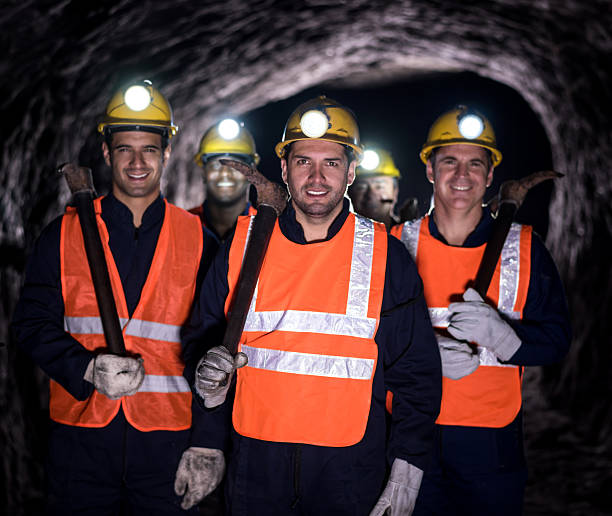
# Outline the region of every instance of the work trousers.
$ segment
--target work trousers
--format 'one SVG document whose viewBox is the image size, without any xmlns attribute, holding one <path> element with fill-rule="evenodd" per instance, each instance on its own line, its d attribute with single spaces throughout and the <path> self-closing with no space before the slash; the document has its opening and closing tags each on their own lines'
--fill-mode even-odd
<svg viewBox="0 0 612 516">
<path fill-rule="evenodd" d="M 527 479 L 527 472 L 523 449 L 522 426 L 522 419 L 520 414 L 511 424 L 502 428 L 489 428 L 436 425 L 434 447 L 430 463 L 425 473 L 418 496 L 413 516 L 468 516 L 518 516 L 522 514 L 524 490 Z"/>
<path fill-rule="evenodd" d="M 48 514 L 65 516 L 74 514 L 91 516 L 174 515 L 198 514 L 198 510 L 184 511 L 180 508 L 181 498 L 174 494 L 175 474 L 183 452 L 189 445 L 189 431 L 163 431 L 141 432 L 130 425 L 121 411 L 105 428 L 88 428 L 72 426 L 51 422 L 48 461 Z"/>
<path fill-rule="evenodd" d="M 384 443 L 382 450 L 368 452 L 358 445 L 338 448 L 286 443 L 274 443 L 239 436 L 233 439 L 233 453 L 229 463 L 226 489 L 227 515 L 268 516 L 272 515 L 311 516 L 329 515 L 340 516 L 367 516 L 375 504 L 384 487 L 385 466 Z"/>
</svg>

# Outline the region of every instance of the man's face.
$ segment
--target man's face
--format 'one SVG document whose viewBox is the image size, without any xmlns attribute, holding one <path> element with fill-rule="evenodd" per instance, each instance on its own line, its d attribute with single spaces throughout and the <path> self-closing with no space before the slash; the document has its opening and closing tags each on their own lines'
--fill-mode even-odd
<svg viewBox="0 0 612 516">
<path fill-rule="evenodd" d="M 398 195 L 398 188 L 395 179 L 389 176 L 377 175 L 378 176 L 362 177 L 357 178 L 353 184 L 349 189 L 349 193 L 354 208 L 357 213 L 376 220 L 381 220 L 381 217 L 388 217 L 394 206 L 397 201 Z"/>
<path fill-rule="evenodd" d="M 306 219 L 315 223 L 326 219 L 332 220 L 342 210 L 342 201 L 348 185 L 354 180 L 355 162 L 349 163 L 343 146 L 337 143 L 320 140 L 306 140 L 293 143 L 289 155 L 281 160 L 282 178 L 287 185 L 298 217 L 302 216 Z"/>
<path fill-rule="evenodd" d="M 487 151 L 482 147 L 464 144 L 457 144 L 439 148 L 436 155 L 434 168 L 429 159 L 427 165 L 427 177 L 433 184 L 435 205 L 449 209 L 462 210 L 468 211 L 481 206 L 486 189 L 490 185 L 493 175 L 493 166 L 489 166 Z"/>
<path fill-rule="evenodd" d="M 246 193 L 249 183 L 243 174 L 233 168 L 220 164 L 220 158 L 213 158 L 206 162 L 204 170 L 204 180 L 207 186 L 207 200 L 221 204 L 232 204 L 246 199 Z"/>
<path fill-rule="evenodd" d="M 133 131 L 126 131 L 113 133 L 110 150 L 106 142 L 103 143 L 103 152 L 105 160 L 112 170 L 113 195 L 128 206 L 132 199 L 143 199 L 152 201 L 159 195 L 162 170 L 170 155 L 170 145 L 163 152 L 161 146 L 161 135 L 149 132 Z"/>
</svg>

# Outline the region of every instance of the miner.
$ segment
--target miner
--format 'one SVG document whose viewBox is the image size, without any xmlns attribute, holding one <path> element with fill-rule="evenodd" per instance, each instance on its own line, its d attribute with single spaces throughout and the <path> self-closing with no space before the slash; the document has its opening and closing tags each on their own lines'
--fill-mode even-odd
<svg viewBox="0 0 612 516">
<path fill-rule="evenodd" d="M 103 135 L 102 151 L 105 162 L 111 169 L 111 193 L 94 201 L 96 223 L 106 260 L 126 350 L 124 355 L 111 354 L 107 349 L 78 216 L 72 207 L 42 231 L 29 262 L 23 289 L 12 324 L 18 344 L 50 377 L 50 425 L 48 468 L 48 514 L 120 514 L 183 514 L 201 499 L 214 487 L 202 481 L 201 461 L 222 462 L 222 452 L 205 450 L 198 444 L 198 426 L 191 413 L 192 390 L 184 378 L 179 329 L 189 315 L 203 246 L 203 230 L 198 218 L 167 202 L 160 194 L 160 180 L 171 153 L 170 141 L 177 131 L 168 101 L 148 80 L 118 91 L 110 101 L 98 129 Z"/>
<path fill-rule="evenodd" d="M 348 189 L 348 193 L 356 213 L 383 223 L 388 230 L 393 226 L 401 222 L 394 211 L 398 200 L 400 172 L 396 166 L 390 153 L 384 149 L 366 146 L 363 160 L 356 168 L 355 181 Z"/>
<path fill-rule="evenodd" d="M 570 325 L 564 292 L 555 264 L 540 239 L 529 226 L 512 223 L 484 300 L 472 286 L 487 243 L 494 230 L 493 213 L 482 204 L 485 192 L 502 157 L 489 120 L 463 105 L 442 114 L 432 125 L 420 156 L 426 167 L 426 174 L 433 187 L 434 207 L 427 216 L 393 228 L 391 233 L 401 238 L 414 257 L 425 286 L 425 296 L 441 354 L 443 378 L 442 404 L 436 426 L 432 458 L 424 476 L 414 515 L 450 514 L 471 515 L 521 515 L 527 473 L 523 449 L 521 380 L 524 366 L 546 366 L 564 358 L 570 343 Z"/>
<path fill-rule="evenodd" d="M 205 200 L 203 204 L 188 211 L 198 215 L 205 227 L 212 231 L 220 242 L 224 241 L 231 232 L 239 215 L 247 215 L 254 214 L 255 210 L 249 202 L 249 183 L 243 174 L 221 162 L 222 158 L 238 160 L 250 166 L 258 164 L 260 158 L 256 151 L 254 139 L 243 123 L 228 118 L 209 128 L 202 137 L 199 150 L 195 157 L 195 162 L 203 168 L 203 176 L 206 192 Z"/>
<path fill-rule="evenodd" d="M 357 123 L 351 110 L 322 95 L 299 106 L 288 119 L 282 139 L 275 147 L 290 200 L 274 228 L 235 358 L 218 343 L 238 278 L 245 246 L 249 237 L 250 217 L 239 217 L 234 234 L 220 250 L 206 278 L 192 318 L 183 336 L 186 350 L 207 341 L 209 349 L 196 368 L 195 387 L 203 399 L 210 449 L 230 450 L 226 492 L 227 508 L 233 514 L 288 514 L 295 510 L 308 514 L 382 514 L 389 506 L 396 513 L 410 515 L 430 449 L 431 432 L 439 407 L 441 388 L 440 358 L 422 294 L 422 284 L 410 257 L 399 241 L 389 236 L 383 225 L 352 213 L 346 192 L 362 154 Z M 385 390 L 397 390 L 390 428 L 385 425 Z"/>
</svg>

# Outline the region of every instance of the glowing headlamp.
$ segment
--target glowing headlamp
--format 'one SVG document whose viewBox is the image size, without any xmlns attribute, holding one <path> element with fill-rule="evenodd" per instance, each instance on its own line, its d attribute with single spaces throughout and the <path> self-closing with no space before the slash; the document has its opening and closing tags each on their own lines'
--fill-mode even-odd
<svg viewBox="0 0 612 516">
<path fill-rule="evenodd" d="M 360 167 L 366 170 L 375 170 L 380 163 L 380 158 L 379 154 L 375 151 L 370 149 L 364 150 L 363 158 L 360 164 Z"/>
<path fill-rule="evenodd" d="M 143 84 L 136 84 L 129 87 L 124 94 L 124 102 L 132 111 L 141 111 L 147 108 L 151 103 L 153 101 L 150 90 L 147 86 L 151 85 L 150 81 L 143 81 Z"/>
<path fill-rule="evenodd" d="M 461 135 L 467 139 L 474 139 L 479 137 L 482 133 L 484 129 L 484 123 L 483 119 L 479 116 L 473 113 L 468 113 L 461 116 L 458 121 L 458 128 Z"/>
<path fill-rule="evenodd" d="M 329 120 L 326 114 L 322 111 L 314 109 L 305 112 L 300 119 L 300 127 L 303 134 L 310 138 L 318 138 L 322 136 L 327 132 L 329 125 Z"/>
<path fill-rule="evenodd" d="M 239 135 L 240 131 L 240 124 L 236 121 L 232 119 L 223 119 L 218 125 L 218 132 L 221 137 L 226 140 L 233 140 Z"/>
</svg>

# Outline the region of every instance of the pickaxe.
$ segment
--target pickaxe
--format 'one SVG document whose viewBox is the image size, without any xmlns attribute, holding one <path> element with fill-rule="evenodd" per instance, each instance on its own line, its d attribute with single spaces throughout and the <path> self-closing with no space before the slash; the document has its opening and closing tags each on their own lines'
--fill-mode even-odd
<svg viewBox="0 0 612 516">
<path fill-rule="evenodd" d="M 277 218 L 284 209 L 287 201 L 287 191 L 278 184 L 270 181 L 266 178 L 255 168 L 238 161 L 227 159 L 220 159 L 221 164 L 235 169 L 242 173 L 250 183 L 255 186 L 257 193 L 257 213 L 254 219 L 237 284 L 230 307 L 230 311 L 227 326 L 222 344 L 234 355 L 236 354 L 240 337 L 241 337 L 249 308 L 272 232 Z"/>
<path fill-rule="evenodd" d="M 66 163 L 58 166 L 58 172 L 64 176 L 71 192 L 73 203 L 76 207 L 82 231 L 87 258 L 91 274 L 106 342 L 111 353 L 124 355 L 126 351 L 108 270 L 98 228 L 94 209 L 93 200 L 96 194 L 93 184 L 91 169 L 79 166 L 73 163 Z"/>
<path fill-rule="evenodd" d="M 480 295 L 484 299 L 500 256 L 506 238 L 515 215 L 530 188 L 548 179 L 563 177 L 561 173 L 550 170 L 542 170 L 518 180 L 510 180 L 503 183 L 500 188 L 498 195 L 488 203 L 492 212 L 497 214 L 493 229 L 484 251 L 474 283 L 474 288 Z"/>
</svg>

